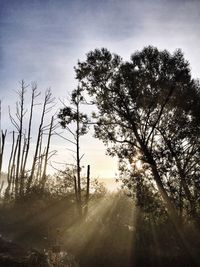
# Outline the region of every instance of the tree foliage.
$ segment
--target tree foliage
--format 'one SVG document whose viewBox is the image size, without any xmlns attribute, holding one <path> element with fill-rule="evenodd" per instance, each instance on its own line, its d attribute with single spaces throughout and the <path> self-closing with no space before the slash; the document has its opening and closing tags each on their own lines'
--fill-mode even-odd
<svg viewBox="0 0 200 267">
<path fill-rule="evenodd" d="M 77 63 L 76 76 L 83 89 L 87 91 L 93 102 L 97 105 L 98 111 L 95 115 L 97 122 L 95 129 L 95 136 L 100 139 L 106 144 L 111 144 L 108 150 L 109 155 L 118 155 L 121 163 L 126 162 L 125 167 L 130 168 L 129 163 L 135 166 L 134 159 L 141 160 L 143 167 L 140 174 L 141 181 L 147 180 L 156 185 L 169 213 L 176 217 L 179 210 L 181 215 L 183 210 L 197 219 L 199 212 L 199 159 L 199 142 L 200 118 L 199 114 L 200 98 L 199 82 L 192 78 L 189 63 L 185 59 L 182 51 L 178 49 L 172 54 L 165 50 L 161 51 L 154 47 L 149 46 L 140 51 L 135 52 L 131 57 L 130 61 L 124 62 L 118 55 L 112 54 L 106 49 L 96 50 L 88 53 L 86 61 Z M 135 171 L 133 167 L 130 173 Z"/>
</svg>

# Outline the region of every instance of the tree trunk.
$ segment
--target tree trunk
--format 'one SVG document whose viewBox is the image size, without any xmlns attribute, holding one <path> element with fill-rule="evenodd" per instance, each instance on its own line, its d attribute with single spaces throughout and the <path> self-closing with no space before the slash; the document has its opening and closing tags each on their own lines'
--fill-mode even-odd
<svg viewBox="0 0 200 267">
<path fill-rule="evenodd" d="M 14 151 L 15 145 L 15 133 L 13 130 L 12 137 L 12 145 L 11 152 L 9 160 L 8 168 L 7 179 L 7 185 L 8 183 L 5 193 L 6 198 L 8 198 L 10 193 L 11 184 L 12 180 L 12 173 L 11 175 L 12 169 L 12 163 Z"/>
<path fill-rule="evenodd" d="M 86 216 L 88 212 L 89 197 L 90 193 L 90 165 L 88 165 L 87 168 L 87 177 L 86 192 L 86 197 L 85 206 L 84 215 Z"/>
<path fill-rule="evenodd" d="M 45 156 L 44 163 L 42 178 L 41 179 L 42 186 L 43 190 L 46 182 L 46 172 L 48 160 L 49 154 L 50 143 L 52 135 L 52 131 L 53 127 L 54 118 L 52 115 L 49 131 L 47 145 Z"/>
<path fill-rule="evenodd" d="M 32 122 L 33 112 L 34 102 L 35 98 L 40 94 L 36 94 L 37 87 L 35 84 L 32 88 L 32 92 L 30 110 L 30 114 L 28 126 L 28 131 L 27 140 L 26 149 L 24 157 L 22 170 L 21 173 L 22 179 L 25 179 L 25 175 L 26 167 L 29 151 L 30 146 L 31 130 Z"/>
<path fill-rule="evenodd" d="M 80 131 L 79 126 L 80 128 L 79 122 L 80 124 L 79 117 L 79 103 L 77 100 L 77 119 L 76 123 L 77 127 L 76 132 L 77 130 L 76 139 L 76 153 L 77 169 L 77 182 L 78 204 L 77 202 L 78 207 L 78 211 L 80 216 L 82 216 L 82 206 L 81 189 L 81 179 L 80 174 L 81 170 L 80 165 L 80 149 L 79 145 Z"/>
<path fill-rule="evenodd" d="M 148 164 L 150 165 L 152 173 L 158 189 L 160 193 L 162 198 L 165 203 L 168 213 L 170 217 L 176 225 L 179 221 L 179 217 L 175 207 L 167 193 L 162 182 L 162 180 L 159 174 L 155 160 L 154 160 L 152 155 L 149 151 L 146 145 L 142 140 L 139 135 L 137 131 L 137 129 L 134 124 L 133 125 L 132 123 L 133 131 L 137 140 L 146 159 Z"/>
<path fill-rule="evenodd" d="M 17 155 L 16 172 L 16 186 L 15 190 L 16 196 L 17 197 L 19 193 L 19 185 L 21 184 L 21 180 L 19 183 L 19 181 L 21 178 L 20 165 L 21 167 L 21 155 L 22 137 L 23 124 L 24 110 L 24 100 L 25 88 L 25 84 L 23 80 L 22 80 L 21 84 L 20 101 L 20 110 L 18 115 L 18 110 L 17 112 L 19 119 L 19 128 L 18 135 L 19 133 L 18 150 Z"/>
<path fill-rule="evenodd" d="M 40 124 L 39 126 L 37 139 L 33 161 L 31 171 L 31 173 L 28 179 L 27 186 L 27 190 L 29 190 L 31 186 L 34 176 L 36 165 L 38 154 L 39 147 L 41 135 L 44 119 L 45 114 L 46 112 L 47 106 L 51 101 L 51 94 L 49 90 L 45 93 L 45 98 L 44 100 L 42 112 L 41 117 Z"/>
</svg>

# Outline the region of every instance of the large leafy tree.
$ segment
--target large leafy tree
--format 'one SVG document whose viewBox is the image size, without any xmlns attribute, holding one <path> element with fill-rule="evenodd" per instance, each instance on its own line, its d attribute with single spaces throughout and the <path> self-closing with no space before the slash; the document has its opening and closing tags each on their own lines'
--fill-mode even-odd
<svg viewBox="0 0 200 267">
<path fill-rule="evenodd" d="M 82 86 L 88 93 L 92 97 L 93 101 L 97 105 L 98 111 L 96 115 L 97 123 L 95 127 L 95 135 L 106 143 L 112 144 L 108 151 L 112 155 L 118 155 L 121 161 L 126 160 L 134 163 L 137 157 L 145 166 L 143 176 L 154 182 L 164 202 L 169 213 L 174 220 L 177 219 L 177 201 L 179 205 L 183 195 L 191 206 L 194 204 L 196 188 L 199 184 L 197 177 L 199 177 L 199 127 L 200 123 L 199 112 L 200 95 L 199 84 L 191 78 L 189 63 L 185 60 L 181 51 L 177 50 L 172 54 L 165 50 L 160 52 L 157 48 L 149 46 L 140 51 L 133 54 L 129 62 L 124 62 L 118 55 L 112 54 L 106 49 L 95 50 L 87 54 L 87 59 L 83 62 L 79 62 L 76 71 L 77 78 Z M 189 165 L 188 157 L 191 157 Z"/>
</svg>

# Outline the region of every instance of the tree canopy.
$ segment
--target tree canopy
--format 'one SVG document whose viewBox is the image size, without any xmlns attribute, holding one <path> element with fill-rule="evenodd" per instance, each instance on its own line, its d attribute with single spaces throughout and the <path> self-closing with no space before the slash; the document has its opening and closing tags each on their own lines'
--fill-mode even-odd
<svg viewBox="0 0 200 267">
<path fill-rule="evenodd" d="M 177 217 L 177 210 L 182 214 L 184 209 L 191 217 L 197 219 L 199 215 L 199 188 L 200 184 L 199 177 L 200 172 L 199 155 L 200 150 L 199 143 L 200 121 L 199 109 L 200 105 L 200 89 L 198 81 L 192 78 L 189 64 L 180 49 L 171 54 L 167 50 L 159 51 L 156 47 L 149 46 L 133 54 L 128 62 L 122 60 L 120 56 L 111 53 L 105 48 L 95 50 L 88 53 L 85 61 L 79 62 L 76 68 L 76 76 L 83 90 L 87 91 L 98 109 L 97 113 L 92 115 L 98 120 L 95 126 L 95 136 L 100 139 L 106 144 L 111 144 L 108 150 L 109 155 L 118 155 L 123 167 L 121 169 L 123 173 L 128 166 L 127 162 L 131 163 L 129 170 L 130 177 L 125 179 L 134 183 L 138 182 L 136 164 L 139 159 L 142 163 L 142 168 L 139 175 L 141 179 L 155 184 L 158 191 L 172 217 Z"/>
</svg>

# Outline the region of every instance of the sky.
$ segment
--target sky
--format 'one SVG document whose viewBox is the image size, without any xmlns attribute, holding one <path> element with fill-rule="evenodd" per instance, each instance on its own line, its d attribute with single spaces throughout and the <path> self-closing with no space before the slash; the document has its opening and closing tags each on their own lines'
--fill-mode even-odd
<svg viewBox="0 0 200 267">
<path fill-rule="evenodd" d="M 45 90 L 50 87 L 58 103 L 56 108 L 63 107 L 59 99 L 64 101 L 77 84 L 74 69 L 78 61 L 86 58 L 86 53 L 96 48 L 106 47 L 112 52 L 119 54 L 125 60 L 129 60 L 131 54 L 145 46 L 152 45 L 162 49 L 166 49 L 172 52 L 177 48 L 181 48 L 186 58 L 190 63 L 193 77 L 200 77 L 200 1 L 196 0 L 122 0 L 34 0 L 0 0 L 0 98 L 2 102 L 2 129 L 11 128 L 8 116 L 8 104 L 15 113 L 15 103 L 17 99 L 16 91 L 19 87 L 19 81 L 24 79 L 28 85 L 33 81 L 37 82 L 39 90 L 44 94 Z M 84 154 L 83 165 L 91 164 L 91 176 L 103 178 L 114 178 L 117 172 L 117 160 L 104 155 L 106 149 L 101 141 L 95 139 L 90 134 L 82 138 L 81 149 Z M 73 158 L 67 149 L 72 147 L 55 136 L 52 140 L 52 149 L 57 149 L 57 154 L 54 158 L 54 162 L 67 163 L 73 162 Z M 34 120 L 33 135 L 37 128 L 37 120 Z M 27 104 L 29 100 L 30 86 L 27 90 Z M 40 113 L 38 107 L 35 112 L 37 118 Z M 55 163 L 58 168 L 65 165 Z M 7 144 L 9 149 L 9 134 Z M 3 164 L 6 166 L 6 157 Z"/>
</svg>

